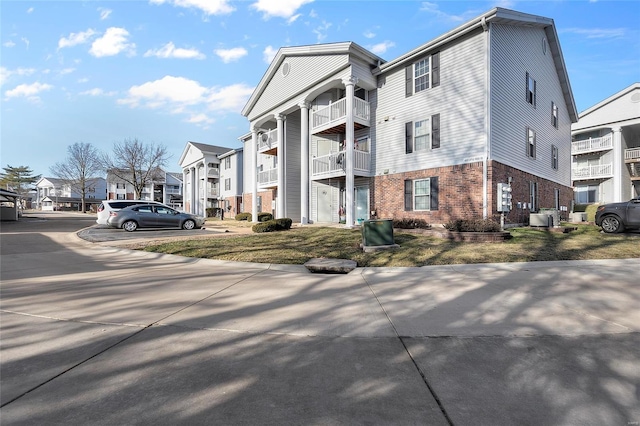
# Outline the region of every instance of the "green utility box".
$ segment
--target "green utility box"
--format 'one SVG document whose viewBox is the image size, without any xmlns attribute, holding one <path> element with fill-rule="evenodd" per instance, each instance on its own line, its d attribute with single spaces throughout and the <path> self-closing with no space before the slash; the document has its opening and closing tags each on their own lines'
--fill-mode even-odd
<svg viewBox="0 0 640 426">
<path fill-rule="evenodd" d="M 362 228 L 363 246 L 367 247 L 376 246 L 394 245 L 393 228 L 393 221 L 381 219 L 379 220 L 364 220 Z"/>
</svg>

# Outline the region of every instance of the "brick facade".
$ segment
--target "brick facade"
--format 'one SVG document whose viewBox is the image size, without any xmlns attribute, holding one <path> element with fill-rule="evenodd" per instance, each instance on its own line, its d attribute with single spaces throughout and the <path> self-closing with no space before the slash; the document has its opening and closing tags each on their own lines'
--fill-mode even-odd
<svg viewBox="0 0 640 426">
<path fill-rule="evenodd" d="M 389 175 L 376 176 L 372 181 L 370 196 L 371 210 L 376 211 L 376 217 L 383 219 L 422 219 L 431 224 L 445 223 L 449 220 L 463 218 L 481 218 L 483 214 L 483 162 L 475 162 L 466 164 L 442 167 Z M 570 207 L 573 196 L 572 188 L 553 182 L 491 160 L 488 165 L 487 200 L 489 217 L 499 222 L 500 214 L 497 210 L 497 183 L 506 183 L 511 176 L 513 210 L 505 216 L 507 223 L 528 223 L 529 210 L 517 209 L 517 202 L 528 203 L 530 199 L 530 182 L 536 182 L 538 186 L 538 208 L 555 208 L 555 189 L 559 190 L 560 206 Z M 428 178 L 438 176 L 439 198 L 438 210 L 424 211 L 406 211 L 404 204 L 404 181 Z"/>
<path fill-rule="evenodd" d="M 265 212 L 274 213 L 272 207 L 272 203 L 275 199 L 276 190 L 267 190 L 258 192 L 258 196 L 262 197 L 262 209 L 257 213 Z M 243 193 L 243 212 L 252 213 L 252 193 Z"/>
</svg>

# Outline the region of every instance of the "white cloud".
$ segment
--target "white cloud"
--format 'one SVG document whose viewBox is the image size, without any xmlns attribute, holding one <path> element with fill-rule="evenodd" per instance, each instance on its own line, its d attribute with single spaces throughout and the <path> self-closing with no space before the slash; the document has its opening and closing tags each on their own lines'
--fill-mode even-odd
<svg viewBox="0 0 640 426">
<path fill-rule="evenodd" d="M 571 33 L 579 35 L 584 36 L 588 39 L 611 39 L 624 38 L 628 31 L 624 28 L 568 28 L 561 31 L 563 33 Z"/>
<path fill-rule="evenodd" d="M 33 7 L 29 7 L 31 8 L 28 8 L 26 12 L 27 14 L 31 14 L 35 9 Z"/>
<path fill-rule="evenodd" d="M 105 20 L 109 18 L 113 10 L 100 7 L 97 9 L 100 13 L 100 20 Z"/>
<path fill-rule="evenodd" d="M 85 30 L 87 31 L 76 33 L 70 33 L 69 38 L 62 37 L 58 42 L 58 49 L 60 49 L 86 43 L 89 42 L 92 37 L 97 34 L 95 30 L 91 29 Z"/>
<path fill-rule="evenodd" d="M 79 79 L 76 81 L 79 83 L 86 83 L 90 80 L 88 78 L 84 77 Z"/>
<path fill-rule="evenodd" d="M 391 41 L 385 41 L 374 45 L 369 48 L 370 51 L 375 54 L 378 55 L 384 54 L 387 50 L 395 46 L 395 43 Z"/>
<path fill-rule="evenodd" d="M 208 109 L 212 111 L 231 111 L 240 112 L 255 89 L 244 84 L 235 84 L 221 88 L 213 88 L 210 93 L 207 99 Z"/>
<path fill-rule="evenodd" d="M 149 50 L 143 55 L 146 57 L 154 56 L 160 58 L 167 58 L 190 59 L 204 59 L 207 57 L 196 49 L 176 48 L 172 41 L 160 48 L 153 50 Z"/>
<path fill-rule="evenodd" d="M 270 64 L 272 64 L 271 63 L 275 57 L 279 49 L 275 49 L 270 45 L 264 49 L 263 54 L 263 58 L 265 63 Z"/>
<path fill-rule="evenodd" d="M 40 98 L 37 96 L 42 92 L 47 91 L 52 89 L 54 86 L 37 82 L 30 84 L 22 84 L 18 86 L 11 90 L 7 90 L 5 93 L 6 99 L 13 98 L 23 97 L 33 102 L 39 102 Z"/>
<path fill-rule="evenodd" d="M 205 126 L 213 122 L 206 112 L 238 112 L 243 108 L 254 89 L 243 84 L 236 84 L 224 87 L 205 87 L 196 81 L 181 77 L 166 76 L 159 80 L 151 81 L 138 86 L 133 86 L 129 90 L 126 98 L 119 99 L 118 104 L 127 105 L 133 108 L 146 108 L 162 110 L 171 114 L 185 114 L 189 117 L 186 121 Z"/>
<path fill-rule="evenodd" d="M 77 69 L 73 68 L 65 68 L 59 71 L 59 75 L 64 75 L 73 73 Z"/>
<path fill-rule="evenodd" d="M 94 88 L 89 90 L 81 92 L 78 94 L 85 96 L 95 96 L 93 97 L 102 96 L 112 96 L 116 94 L 116 92 L 106 92 L 102 89 L 98 88 Z"/>
<path fill-rule="evenodd" d="M 156 4 L 160 5 L 166 3 L 171 4 L 176 7 L 191 8 L 200 10 L 208 15 L 217 15 L 228 14 L 234 11 L 236 9 L 230 5 L 228 0 L 150 0 L 150 4 Z"/>
<path fill-rule="evenodd" d="M 364 37 L 370 39 L 375 37 L 376 35 L 375 33 L 370 30 L 366 30 L 363 34 Z"/>
<path fill-rule="evenodd" d="M 129 33 L 125 28 L 110 27 L 103 36 L 97 39 L 93 42 L 89 53 L 96 57 L 113 56 L 117 55 L 122 52 L 125 52 L 131 56 L 135 55 L 135 44 L 128 42 Z"/>
<path fill-rule="evenodd" d="M 434 19 L 441 21 L 457 23 L 465 21 L 468 19 L 468 14 L 475 14 L 475 12 L 469 12 L 464 15 L 457 15 L 449 14 L 439 9 L 439 5 L 437 3 L 427 2 L 422 2 L 421 6 L 420 11 L 428 13 L 432 15 Z"/>
<path fill-rule="evenodd" d="M 25 43 L 27 49 L 29 49 L 30 43 L 29 39 L 28 39 L 24 37 L 23 38 L 22 36 L 21 41 Z"/>
<path fill-rule="evenodd" d="M 23 76 L 29 76 L 35 73 L 37 71 L 32 68 L 18 68 L 14 70 L 10 70 L 4 67 L 0 67 L 0 86 L 5 84 L 9 79 L 12 75 Z"/>
<path fill-rule="evenodd" d="M 10 48 L 15 47 L 16 44 L 12 41 L 10 40 L 4 43 L 3 44 L 4 47 Z"/>
<path fill-rule="evenodd" d="M 287 20 L 287 24 L 289 24 L 289 25 L 295 22 L 301 15 L 302 14 L 297 14 L 292 16 Z"/>
<path fill-rule="evenodd" d="M 241 47 L 235 47 L 237 48 L 225 49 L 217 49 L 213 51 L 224 63 L 228 63 L 239 60 L 241 58 L 247 55 L 248 53 L 246 49 Z"/>
<path fill-rule="evenodd" d="M 250 6 L 250 7 L 258 11 L 263 13 L 263 19 L 268 19 L 272 17 L 278 17 L 286 19 L 292 18 L 296 13 L 299 8 L 305 4 L 313 2 L 315 0 L 259 0 Z"/>
<path fill-rule="evenodd" d="M 324 21 L 323 20 L 322 24 L 315 29 L 314 28 L 313 33 L 317 35 L 317 40 L 319 43 L 326 39 L 328 30 L 332 25 L 331 23 Z"/>
</svg>

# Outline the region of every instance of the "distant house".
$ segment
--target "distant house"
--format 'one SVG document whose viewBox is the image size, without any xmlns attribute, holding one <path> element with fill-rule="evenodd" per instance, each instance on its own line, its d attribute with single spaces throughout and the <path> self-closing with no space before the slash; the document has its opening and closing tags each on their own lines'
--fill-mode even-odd
<svg viewBox="0 0 640 426">
<path fill-rule="evenodd" d="M 572 125 L 572 178 L 575 191 L 575 202 L 579 204 L 620 202 L 640 195 L 640 83 L 635 83 L 581 113 L 578 122 Z"/>
<path fill-rule="evenodd" d="M 241 208 L 242 180 L 243 150 L 217 146 L 194 142 L 188 142 L 180 158 L 179 163 L 183 171 L 184 193 L 184 211 L 205 216 L 208 209 L 214 209 L 219 214 L 221 208 L 235 215 Z"/>
<path fill-rule="evenodd" d="M 576 107 L 553 20 L 497 7 L 389 62 L 351 42 L 280 48 L 242 112 L 249 122 L 250 132 L 241 138 L 244 144 L 244 209 L 257 218 L 257 212 L 270 211 L 277 217 L 288 217 L 303 224 L 309 222 L 354 224 L 370 218 L 417 218 L 435 224 L 458 218 L 489 218 L 498 216 L 497 186 L 502 183 L 511 183 L 513 207 L 506 220 L 521 222 L 540 208 L 567 209 L 573 198 L 570 167 L 571 149 L 571 124 L 577 121 Z"/>
<path fill-rule="evenodd" d="M 167 172 L 159 168 L 153 174 L 153 179 L 145 185 L 140 195 L 140 199 L 160 202 L 178 209 L 182 209 L 182 173 L 177 173 Z M 107 171 L 107 184 L 108 186 L 107 199 L 124 200 L 128 200 L 135 199 L 135 191 L 132 184 L 121 178 L 123 172 L 115 173 L 112 171 Z"/>
<path fill-rule="evenodd" d="M 49 177 L 42 177 L 36 184 L 35 208 L 45 211 L 62 210 L 67 210 L 80 211 L 82 208 L 82 203 L 81 194 L 78 188 L 61 179 Z M 100 177 L 95 177 L 88 180 L 85 197 L 85 209 L 94 209 L 106 195 L 107 189 L 106 179 Z"/>
</svg>

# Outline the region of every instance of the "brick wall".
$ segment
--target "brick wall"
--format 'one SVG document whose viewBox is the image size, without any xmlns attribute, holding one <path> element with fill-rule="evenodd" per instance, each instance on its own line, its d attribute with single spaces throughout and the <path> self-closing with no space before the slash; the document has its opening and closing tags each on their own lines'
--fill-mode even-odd
<svg viewBox="0 0 640 426">
<path fill-rule="evenodd" d="M 262 210 L 257 213 L 264 212 L 273 213 L 271 208 L 272 202 L 275 198 L 276 190 L 267 190 L 265 191 L 260 191 L 257 195 L 262 197 Z M 243 193 L 243 212 L 252 213 L 252 193 Z"/>
</svg>

